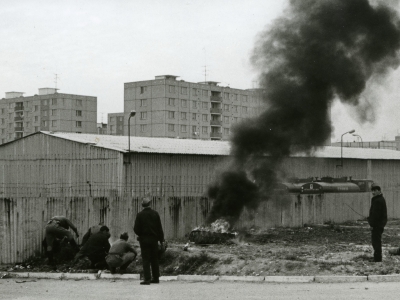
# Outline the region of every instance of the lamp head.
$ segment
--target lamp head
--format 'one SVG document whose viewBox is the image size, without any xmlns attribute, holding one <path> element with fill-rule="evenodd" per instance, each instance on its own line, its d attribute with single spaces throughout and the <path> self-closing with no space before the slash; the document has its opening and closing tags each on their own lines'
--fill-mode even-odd
<svg viewBox="0 0 400 300">
<path fill-rule="evenodd" d="M 351 130 L 347 133 L 354 133 L 355 132 L 354 128 L 353 130 Z"/>
<path fill-rule="evenodd" d="M 131 110 L 130 115 L 130 117 L 134 117 L 136 115 L 136 111 L 135 110 Z"/>
</svg>

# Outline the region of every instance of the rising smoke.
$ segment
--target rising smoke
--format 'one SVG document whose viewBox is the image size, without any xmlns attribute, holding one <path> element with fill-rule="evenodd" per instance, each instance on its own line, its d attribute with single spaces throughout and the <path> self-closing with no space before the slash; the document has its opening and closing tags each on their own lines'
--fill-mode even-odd
<svg viewBox="0 0 400 300">
<path fill-rule="evenodd" d="M 229 220 L 231 226 L 237 221 L 244 207 L 256 209 L 260 199 L 268 199 L 259 191 L 270 191 L 276 183 L 282 161 L 286 157 L 297 152 L 311 152 L 323 144 L 330 138 L 331 128 L 329 108 L 333 100 L 338 99 L 344 103 L 359 107 L 360 119 L 372 109 L 373 103 L 364 102 L 360 105 L 360 98 L 368 82 L 375 78 L 386 74 L 388 70 L 397 68 L 399 64 L 400 32 L 400 18 L 394 10 L 384 5 L 372 5 L 366 0 L 292 0 L 284 16 L 275 21 L 271 28 L 261 33 L 255 46 L 252 61 L 254 65 L 260 72 L 259 80 L 261 88 L 264 92 L 262 98 L 268 108 L 257 117 L 243 122 L 233 130 L 231 155 L 234 159 L 230 165 L 209 188 L 209 197 L 215 200 L 207 222 L 211 222 L 221 217 Z M 257 161 L 260 156 L 268 156 L 268 160 L 264 160 L 262 165 Z"/>
</svg>

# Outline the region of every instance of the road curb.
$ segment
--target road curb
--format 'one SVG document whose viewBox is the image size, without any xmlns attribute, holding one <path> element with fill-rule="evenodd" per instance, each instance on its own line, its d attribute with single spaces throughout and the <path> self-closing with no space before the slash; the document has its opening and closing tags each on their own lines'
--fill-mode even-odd
<svg viewBox="0 0 400 300">
<path fill-rule="evenodd" d="M 125 279 L 140 280 L 140 274 L 118 274 L 104 273 L 102 272 L 99 277 L 99 279 Z"/>
<path fill-rule="evenodd" d="M 368 277 L 366 276 L 332 276 L 326 275 L 328 276 L 315 276 L 314 279 L 315 277 L 314 281 L 320 283 L 338 283 L 357 282 L 363 282 L 368 280 Z"/>
<path fill-rule="evenodd" d="M 162 276 L 159 278 L 161 282 L 177 281 L 200 282 L 214 282 L 218 280 L 226 282 L 249 282 L 282 283 L 310 283 L 314 282 L 319 283 L 337 283 L 360 282 L 370 281 L 371 282 L 400 282 L 400 274 L 391 274 L 389 275 L 348 276 L 342 276 L 338 275 L 334 276 L 329 275 L 323 276 L 250 276 L 235 276 L 199 275 L 188 275 L 166 276 Z M 0 272 L 0 275 L 7 275 L 1 279 L 19 278 L 51 279 L 66 280 L 73 280 L 120 279 L 140 280 L 140 274 L 122 274 L 100 273 L 63 273 L 29 272 Z"/>
<path fill-rule="evenodd" d="M 78 280 L 94 280 L 98 279 L 98 274 L 92 273 L 63 273 L 60 279 L 67 280 L 71 279 Z"/>
<path fill-rule="evenodd" d="M 201 282 L 213 282 L 219 279 L 219 276 L 209 275 L 178 275 L 177 278 L 178 281 L 184 281 Z"/>
<path fill-rule="evenodd" d="M 28 273 L 28 277 L 32 278 L 43 279 L 62 279 L 63 275 L 63 273 L 55 273 L 37 272 L 30 272 L 32 273 Z M 16 271 L 15 273 L 11 273 L 14 274 L 18 274 Z"/>
<path fill-rule="evenodd" d="M 368 275 L 368 281 L 375 282 L 400 282 L 400 274 L 393 274 L 389 275 Z"/>
<path fill-rule="evenodd" d="M 314 276 L 265 276 L 264 279 L 265 282 L 276 283 L 307 283 L 314 282 L 315 278 Z"/>
<path fill-rule="evenodd" d="M 225 281 L 244 282 L 260 282 L 264 281 L 264 277 L 263 276 L 259 277 L 261 276 L 220 276 L 219 279 L 221 281 Z"/>
<path fill-rule="evenodd" d="M 178 276 L 161 276 L 159 279 L 159 281 L 176 281 L 178 280 Z"/>
</svg>

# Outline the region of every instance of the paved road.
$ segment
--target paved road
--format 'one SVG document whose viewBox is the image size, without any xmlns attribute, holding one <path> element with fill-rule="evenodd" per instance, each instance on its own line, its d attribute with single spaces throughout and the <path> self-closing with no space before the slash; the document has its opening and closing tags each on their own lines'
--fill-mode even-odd
<svg viewBox="0 0 400 300">
<path fill-rule="evenodd" d="M 1 279 L 0 284 L 0 299 L 18 299 L 22 300 L 37 299 L 53 300 L 58 299 L 67 299 L 71 300 L 90 299 L 102 300 L 115 299 L 156 300 L 160 299 L 164 300 L 175 299 L 179 300 L 232 299 L 279 299 L 298 299 L 311 300 L 350 299 L 354 300 L 361 299 L 398 299 L 399 283 L 394 282 L 382 283 L 365 282 L 359 283 L 343 283 L 329 284 L 315 283 L 287 284 L 265 283 L 245 283 L 223 282 L 206 283 L 202 282 L 193 283 L 187 282 L 164 282 L 158 285 L 140 286 L 139 281 L 123 280 L 82 280 L 78 281 L 70 280 L 59 280 L 9 279 Z"/>
</svg>

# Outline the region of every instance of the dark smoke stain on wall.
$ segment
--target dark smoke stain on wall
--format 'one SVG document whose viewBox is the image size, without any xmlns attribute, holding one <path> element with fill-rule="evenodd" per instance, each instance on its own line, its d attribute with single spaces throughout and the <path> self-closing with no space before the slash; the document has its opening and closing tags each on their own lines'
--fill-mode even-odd
<svg viewBox="0 0 400 300">
<path fill-rule="evenodd" d="M 276 20 L 269 29 L 261 33 L 255 46 L 252 61 L 254 65 L 260 72 L 260 88 L 264 90 L 263 100 L 268 108 L 256 118 L 246 120 L 236 127 L 231 138 L 233 163 L 210 187 L 208 196 L 215 200 L 207 222 L 211 222 L 221 217 L 229 220 L 232 226 L 237 220 L 244 207 L 256 209 L 259 199 L 269 199 L 264 194 L 272 189 L 279 176 L 280 165 L 285 157 L 297 152 L 311 153 L 330 138 L 331 128 L 329 108 L 333 100 L 337 98 L 344 103 L 357 106 L 368 81 L 383 75 L 391 68 L 397 68 L 399 64 L 400 32 L 400 21 L 395 11 L 388 7 L 381 5 L 373 6 L 366 0 L 297 0 L 291 2 L 284 16 Z M 257 162 L 261 156 L 270 157 L 262 164 Z M 360 111 L 361 119 L 364 111 Z"/>
</svg>

